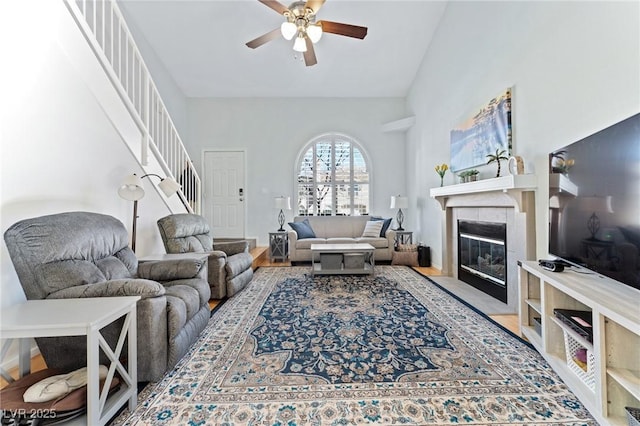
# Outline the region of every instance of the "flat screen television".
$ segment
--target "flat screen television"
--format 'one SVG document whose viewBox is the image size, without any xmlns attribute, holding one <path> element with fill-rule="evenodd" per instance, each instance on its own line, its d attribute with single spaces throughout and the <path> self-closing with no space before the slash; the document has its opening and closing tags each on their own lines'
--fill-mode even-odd
<svg viewBox="0 0 640 426">
<path fill-rule="evenodd" d="M 583 267 L 640 290 L 640 117 L 639 113 L 549 154 L 549 254 L 574 265 Z"/>
</svg>

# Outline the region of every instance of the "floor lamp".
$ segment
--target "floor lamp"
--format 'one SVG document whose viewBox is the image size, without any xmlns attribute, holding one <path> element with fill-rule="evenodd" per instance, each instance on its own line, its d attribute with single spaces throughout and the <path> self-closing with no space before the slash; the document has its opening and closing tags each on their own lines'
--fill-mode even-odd
<svg viewBox="0 0 640 426">
<path fill-rule="evenodd" d="M 131 249 L 135 252 L 136 242 L 137 209 L 138 201 L 144 197 L 145 193 L 142 183 L 143 178 L 153 176 L 159 178 L 160 182 L 158 185 L 165 195 L 169 197 L 176 193 L 181 187 L 175 180 L 169 177 L 163 178 L 156 174 L 146 174 L 139 178 L 135 173 L 126 177 L 118 190 L 119 196 L 125 200 L 134 201 L 133 214 L 132 239 Z"/>
</svg>

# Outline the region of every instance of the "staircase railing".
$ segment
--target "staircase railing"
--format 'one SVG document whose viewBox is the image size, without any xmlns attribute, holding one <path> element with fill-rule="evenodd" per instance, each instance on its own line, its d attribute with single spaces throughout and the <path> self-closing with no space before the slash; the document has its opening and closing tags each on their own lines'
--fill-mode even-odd
<svg viewBox="0 0 640 426">
<path fill-rule="evenodd" d="M 179 195 L 188 212 L 201 214 L 201 181 L 164 104 L 115 0 L 64 0 L 67 6 L 108 76 L 142 134 L 142 146 L 140 156 L 141 165 L 146 167 L 150 150 L 166 174 L 177 180 L 183 186 Z"/>
</svg>

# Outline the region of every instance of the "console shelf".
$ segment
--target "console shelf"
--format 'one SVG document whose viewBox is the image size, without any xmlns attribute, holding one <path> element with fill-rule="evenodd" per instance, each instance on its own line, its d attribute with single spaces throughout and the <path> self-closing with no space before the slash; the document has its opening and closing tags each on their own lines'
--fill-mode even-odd
<svg viewBox="0 0 640 426">
<path fill-rule="evenodd" d="M 519 317 L 520 333 L 529 340 L 566 383 L 600 424 L 607 425 L 627 425 L 625 406 L 640 407 L 640 308 L 640 291 L 596 274 L 582 274 L 570 269 L 557 273 L 544 270 L 535 261 L 522 261 L 518 263 L 519 275 Z M 591 311 L 593 324 L 593 344 L 554 316 L 554 309 L 566 309 Z M 587 349 L 588 368 L 581 370 L 571 355 L 576 347 Z M 540 334 L 536 329 L 533 318 L 540 318 Z"/>
</svg>

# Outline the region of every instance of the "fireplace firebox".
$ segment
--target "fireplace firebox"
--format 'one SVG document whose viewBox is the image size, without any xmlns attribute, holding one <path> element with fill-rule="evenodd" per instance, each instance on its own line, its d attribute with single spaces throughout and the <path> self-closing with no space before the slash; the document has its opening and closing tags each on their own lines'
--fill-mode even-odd
<svg viewBox="0 0 640 426">
<path fill-rule="evenodd" d="M 506 231 L 506 223 L 498 223 L 467 221 L 458 220 L 458 278 L 464 282 L 507 304 Z"/>
</svg>

